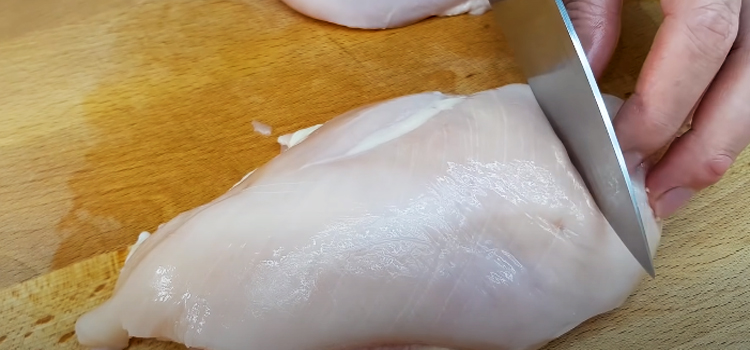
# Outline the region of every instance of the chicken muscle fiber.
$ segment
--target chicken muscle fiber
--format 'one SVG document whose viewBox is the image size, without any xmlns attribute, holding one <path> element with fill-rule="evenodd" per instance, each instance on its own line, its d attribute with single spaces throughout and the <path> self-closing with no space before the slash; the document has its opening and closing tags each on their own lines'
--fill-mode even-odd
<svg viewBox="0 0 750 350">
<path fill-rule="evenodd" d="M 386 29 L 406 26 L 433 16 L 452 16 L 467 13 L 475 15 L 483 14 L 491 8 L 489 0 L 281 0 L 295 10 L 307 16 L 320 20 L 348 27 L 366 29 Z"/>
<path fill-rule="evenodd" d="M 371 346 L 419 344 L 462 349 L 536 349 L 591 317 L 620 306 L 645 274 L 602 216 L 527 86 L 514 84 L 468 96 L 452 96 L 434 92 L 411 95 L 358 108 L 323 124 L 303 140 L 285 137 L 298 142 L 212 202 L 177 216 L 144 241 L 124 266 L 112 298 L 77 320 L 76 333 L 83 346 L 122 349 L 131 337 L 151 337 L 179 342 L 191 347 L 218 350 L 324 350 Z M 656 251 L 661 231 L 646 201 L 641 174 L 633 174 L 652 252 Z M 608 107 L 616 111 L 622 101 L 607 96 Z"/>
</svg>

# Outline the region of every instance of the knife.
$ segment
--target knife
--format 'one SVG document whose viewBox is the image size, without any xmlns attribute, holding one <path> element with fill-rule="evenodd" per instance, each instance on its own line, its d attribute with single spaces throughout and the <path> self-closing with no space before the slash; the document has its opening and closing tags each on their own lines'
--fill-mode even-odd
<svg viewBox="0 0 750 350">
<path fill-rule="evenodd" d="M 640 212 L 636 202 L 633 186 L 608 112 L 581 43 L 575 31 L 562 0 L 491 0 L 495 21 L 504 35 L 520 66 L 538 102 L 558 136 L 565 146 L 571 159 L 601 211 L 628 250 L 651 277 L 655 275 L 652 258 Z"/>
</svg>

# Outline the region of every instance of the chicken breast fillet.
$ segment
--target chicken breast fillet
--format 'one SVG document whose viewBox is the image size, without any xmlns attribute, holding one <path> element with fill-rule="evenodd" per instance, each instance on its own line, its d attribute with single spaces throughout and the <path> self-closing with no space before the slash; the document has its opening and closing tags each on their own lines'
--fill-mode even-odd
<svg viewBox="0 0 750 350">
<path fill-rule="evenodd" d="M 362 107 L 327 122 L 301 141 L 290 136 L 282 139 L 292 146 L 212 202 L 175 217 L 146 239 L 126 263 L 111 299 L 79 319 L 75 327 L 79 342 L 88 347 L 125 348 L 129 337 L 149 337 L 170 340 L 196 348 L 216 350 L 326 350 L 388 345 L 428 345 L 454 349 L 536 349 L 592 317 L 620 306 L 645 274 L 600 213 L 527 85 L 514 84 L 464 97 L 433 92 L 411 95 Z M 634 176 L 652 252 L 658 246 L 661 230 L 648 205 L 641 176 Z M 608 96 L 608 106 L 617 110 L 622 101 Z"/>
<path fill-rule="evenodd" d="M 467 13 L 475 15 L 483 14 L 491 8 L 489 0 L 281 0 L 295 10 L 307 16 L 320 20 L 348 27 L 364 29 L 386 29 L 406 26 L 433 16 L 452 16 Z"/>
</svg>

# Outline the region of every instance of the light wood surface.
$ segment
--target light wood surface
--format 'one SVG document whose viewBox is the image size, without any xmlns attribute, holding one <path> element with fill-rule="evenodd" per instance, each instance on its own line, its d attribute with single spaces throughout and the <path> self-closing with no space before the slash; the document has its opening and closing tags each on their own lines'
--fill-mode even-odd
<svg viewBox="0 0 750 350">
<path fill-rule="evenodd" d="M 6 0 L 0 3 L 0 287 L 0 349 L 80 349 L 72 330 L 77 317 L 109 297 L 127 250 L 141 231 L 153 231 L 158 224 L 218 196 L 248 172 L 278 154 L 275 136 L 322 122 L 359 105 L 430 89 L 453 93 L 469 93 L 523 80 L 501 39 L 493 32 L 491 14 L 428 20 L 406 28 L 377 32 L 351 30 L 311 20 L 295 13 L 276 0 L 219 1 L 197 0 Z M 549 349 L 750 349 L 750 218 L 750 154 L 744 153 L 722 182 L 702 193 L 686 208 L 667 221 L 656 263 L 658 278 L 644 282 L 623 308 L 590 321 L 550 345 Z M 630 92 L 661 17 L 657 0 L 626 0 L 623 35 L 617 54 L 601 84 L 604 91 L 624 98 Z M 132 349 L 183 349 L 178 345 L 149 341 L 135 341 Z M 273 138 L 253 133 L 253 119 L 273 126 Z"/>
</svg>

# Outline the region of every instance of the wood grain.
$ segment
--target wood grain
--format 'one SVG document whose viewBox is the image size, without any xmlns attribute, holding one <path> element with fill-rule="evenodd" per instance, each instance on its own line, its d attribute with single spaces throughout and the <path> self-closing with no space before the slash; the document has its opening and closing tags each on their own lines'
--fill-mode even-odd
<svg viewBox="0 0 750 350">
<path fill-rule="evenodd" d="M 96 0 L 8 0 L 0 4 L 0 221 L 0 294 L 0 349 L 80 349 L 72 329 L 77 317 L 109 297 L 129 244 L 141 233 L 221 194 L 249 171 L 278 154 L 276 136 L 329 119 L 356 106 L 406 94 L 432 90 L 454 93 L 470 93 L 522 80 L 503 41 L 493 32 L 491 14 L 428 20 L 403 29 L 375 32 L 346 29 L 304 18 L 274 0 L 221 1 L 217 0 L 122 0 L 103 2 Z M 548 349 L 750 349 L 750 277 L 750 154 L 744 152 L 722 182 L 705 191 L 667 223 L 657 259 L 657 280 L 646 280 L 622 308 L 590 321 L 550 345 Z M 661 18 L 656 0 L 625 1 L 624 29 L 619 49 L 602 83 L 603 91 L 625 97 L 631 90 Z M 134 341 L 133 349 L 183 349 L 179 345 L 149 341 Z M 273 137 L 264 137 L 253 132 L 253 119 L 273 126 Z"/>
</svg>

